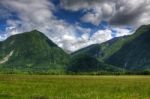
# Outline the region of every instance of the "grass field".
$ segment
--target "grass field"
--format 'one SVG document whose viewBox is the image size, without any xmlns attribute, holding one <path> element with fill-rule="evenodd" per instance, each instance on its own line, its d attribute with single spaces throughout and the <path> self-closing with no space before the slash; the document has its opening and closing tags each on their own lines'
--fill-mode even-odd
<svg viewBox="0 0 150 99">
<path fill-rule="evenodd" d="M 60 76 L 40 75 L 0 75 L 0 99 L 150 99 L 150 76 Z"/>
</svg>

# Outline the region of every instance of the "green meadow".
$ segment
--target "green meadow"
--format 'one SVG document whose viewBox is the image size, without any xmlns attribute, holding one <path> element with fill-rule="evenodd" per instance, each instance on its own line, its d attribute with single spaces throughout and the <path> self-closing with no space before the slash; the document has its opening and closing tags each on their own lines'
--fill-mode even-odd
<svg viewBox="0 0 150 99">
<path fill-rule="evenodd" d="M 55 76 L 49 75 L 9 75 L 3 74 L 5 75 L 0 75 L 0 99 L 150 99 L 150 76 L 71 76 L 53 75 Z"/>
</svg>

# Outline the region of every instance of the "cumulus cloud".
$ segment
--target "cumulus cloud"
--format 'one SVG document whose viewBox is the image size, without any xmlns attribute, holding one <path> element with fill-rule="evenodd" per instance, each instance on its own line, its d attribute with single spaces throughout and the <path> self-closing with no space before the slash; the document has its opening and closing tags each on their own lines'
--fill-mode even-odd
<svg viewBox="0 0 150 99">
<path fill-rule="evenodd" d="M 115 31 L 115 37 L 118 37 L 127 35 L 131 35 L 132 34 L 132 30 L 127 29 L 123 28 L 114 28 L 111 30 Z"/>
<path fill-rule="evenodd" d="M 1 2 L 0 2 L 9 14 L 10 12 L 11 14 L 11 16 L 15 16 L 16 13 L 17 18 L 13 19 L 12 17 L 12 19 L 8 19 L 7 21 L 7 25 L 11 27 L 16 27 L 18 31 L 23 32 L 23 31 L 27 31 L 31 30 L 35 28 L 39 28 L 45 25 L 49 20 L 49 19 L 53 18 L 52 11 L 50 11 L 54 9 L 53 3 L 52 5 L 48 0 L 43 0 L 41 3 L 40 0 L 25 0 L 27 1 L 21 0 L 10 0 L 12 1 L 6 0 L 1 0 Z"/>
<path fill-rule="evenodd" d="M 1 34 L 0 37 L 0 41 L 5 40 L 7 38 L 7 34 Z"/>
<path fill-rule="evenodd" d="M 91 41 L 94 43 L 98 43 L 97 42 L 101 43 L 105 41 L 110 40 L 112 37 L 112 31 L 108 29 L 104 30 L 100 30 L 94 33 L 95 34 L 91 37 Z"/>
<path fill-rule="evenodd" d="M 99 25 L 100 21 L 101 23 L 101 17 L 102 19 L 101 14 L 101 12 L 98 13 L 100 14 L 98 14 L 94 12 L 92 13 L 90 12 L 86 14 L 80 19 L 84 22 L 91 23 L 95 25 Z"/>
<path fill-rule="evenodd" d="M 44 33 L 57 44 L 64 49 L 67 50 L 73 51 L 79 49 L 79 47 L 73 48 L 75 47 L 72 47 L 75 42 L 79 42 L 77 40 L 77 35 L 76 37 L 77 32 L 80 32 L 84 34 L 85 32 L 89 32 L 91 30 L 69 24 L 63 20 L 58 20 L 53 14 L 53 13 L 56 9 L 54 5 L 48 0 L 42 0 L 42 3 L 41 0 L 25 0 L 27 1 L 21 0 L 10 0 L 12 1 L 6 0 L 2 0 L 0 3 L 5 9 L 5 12 L 10 13 L 11 13 L 11 16 L 15 16 L 14 13 L 16 14 L 17 18 L 14 19 L 12 18 L 7 19 L 7 26 L 6 31 L 8 36 L 23 32 L 30 31 L 34 29 L 38 29 L 40 31 Z"/>
<path fill-rule="evenodd" d="M 80 19 L 84 22 L 89 22 L 95 25 L 98 25 L 102 20 L 105 21 L 109 22 L 109 24 L 117 26 L 129 25 L 133 25 L 133 26 L 137 27 L 144 24 L 149 24 L 150 20 L 150 16 L 149 18 L 150 12 L 150 0 L 61 0 L 61 4 L 64 9 L 73 11 L 77 11 L 82 10 L 86 11 L 86 14 Z"/>
<path fill-rule="evenodd" d="M 91 34 L 92 29 L 90 28 L 84 28 L 79 25 L 67 23 L 65 20 L 57 19 L 57 17 L 53 14 L 57 9 L 53 3 L 49 0 L 1 0 L 0 3 L 2 9 L 0 9 L 0 14 L 2 14 L 1 18 L 7 18 L 6 22 L 7 27 L 6 30 L 7 35 L 2 35 L 0 36 L 0 40 L 4 39 L 8 36 L 13 35 L 19 33 L 30 31 L 34 29 L 36 29 L 44 33 L 52 40 L 61 47 L 65 50 L 74 51 L 89 45 L 97 43 L 101 43 L 110 39 L 114 37 L 112 35 L 115 30 L 117 38 L 119 36 L 127 35 L 131 33 L 127 28 L 121 27 L 116 28 L 116 27 L 104 29 L 105 30 L 98 30 L 94 33 Z M 82 10 L 86 13 L 81 17 L 81 21 L 91 23 L 95 25 L 99 25 L 100 22 L 104 20 L 108 22 L 113 25 L 126 25 L 131 24 L 131 25 L 135 24 L 139 25 L 144 24 L 150 22 L 150 18 L 148 17 L 150 14 L 149 10 L 150 12 L 149 0 L 145 0 L 141 1 L 133 0 L 135 3 L 134 7 L 131 0 L 76 0 L 60 0 L 61 4 L 60 3 L 61 8 L 72 11 L 77 11 Z M 127 18 L 126 17 L 131 17 L 131 20 Z M 143 4 L 146 2 L 148 4 Z"/>
</svg>

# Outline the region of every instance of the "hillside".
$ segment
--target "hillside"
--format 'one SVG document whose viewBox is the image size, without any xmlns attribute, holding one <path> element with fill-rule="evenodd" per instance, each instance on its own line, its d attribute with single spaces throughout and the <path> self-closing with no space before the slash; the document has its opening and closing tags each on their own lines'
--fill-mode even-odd
<svg viewBox="0 0 150 99">
<path fill-rule="evenodd" d="M 50 40 L 43 34 L 42 33 L 35 30 L 30 32 L 15 35 L 11 36 L 4 41 L 2 42 L 0 42 L 0 65 L 1 71 L 24 71 L 47 72 L 64 71 L 64 69 L 66 66 L 69 60 L 69 55 L 67 54 L 60 48 L 54 43 Z"/>
<path fill-rule="evenodd" d="M 71 72 L 80 73 L 84 73 L 84 72 L 88 73 L 92 72 L 99 73 L 114 72 L 123 72 L 124 70 L 120 68 L 114 66 L 101 62 L 95 58 L 87 54 L 77 54 L 79 55 L 74 55 L 76 56 L 71 57 L 71 60 L 69 65 L 67 71 Z"/>
<path fill-rule="evenodd" d="M 143 26 L 136 31 L 134 35 L 130 36 L 127 39 L 126 37 L 126 41 L 120 49 L 104 61 L 106 61 L 108 63 L 121 67 L 126 68 L 131 70 L 140 69 L 138 70 L 145 69 L 150 69 L 150 53 L 149 55 L 150 47 L 150 25 L 148 26 Z"/>
<path fill-rule="evenodd" d="M 143 26 L 142 26 L 132 35 L 116 38 L 113 39 L 109 41 L 105 42 L 101 44 L 95 44 L 80 50 L 74 53 L 72 53 L 72 56 L 74 56 L 82 54 L 87 54 L 96 58 L 100 61 L 119 67 L 126 69 L 133 70 L 135 70 L 150 69 L 150 53 L 149 55 L 150 47 L 150 25 L 145 25 Z"/>
</svg>

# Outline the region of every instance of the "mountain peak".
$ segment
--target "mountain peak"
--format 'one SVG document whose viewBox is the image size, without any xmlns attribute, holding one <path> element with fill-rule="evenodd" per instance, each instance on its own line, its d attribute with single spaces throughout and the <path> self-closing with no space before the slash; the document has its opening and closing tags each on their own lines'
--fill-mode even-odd
<svg viewBox="0 0 150 99">
<path fill-rule="evenodd" d="M 35 29 L 36 30 L 33 30 L 26 33 L 32 33 L 43 34 L 43 33 Z"/>
<path fill-rule="evenodd" d="M 33 30 L 29 32 L 39 32 L 39 31 L 35 29 Z"/>
<path fill-rule="evenodd" d="M 59 70 L 63 70 L 69 59 L 69 56 L 60 48 L 54 43 L 50 40 L 42 33 L 36 30 L 34 30 L 29 32 L 18 34 L 11 36 L 4 41 L 0 45 L 0 65 L 5 66 L 2 68 L 6 68 L 10 69 L 12 65 L 14 66 L 13 68 L 18 70 L 25 71 L 29 69 L 35 71 L 33 70 L 38 70 L 45 71 L 58 69 Z"/>
<path fill-rule="evenodd" d="M 29 34 L 27 33 L 34 34 L 40 34 L 45 36 L 43 33 L 37 30 L 34 30 L 27 32 L 21 34 Z"/>
</svg>

